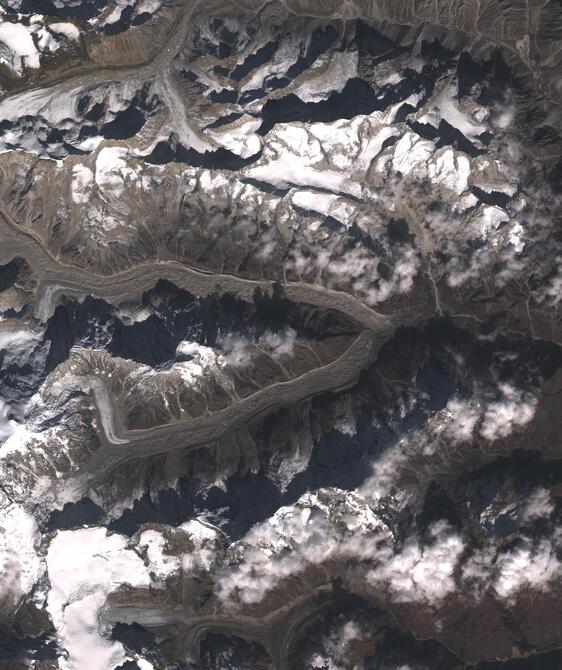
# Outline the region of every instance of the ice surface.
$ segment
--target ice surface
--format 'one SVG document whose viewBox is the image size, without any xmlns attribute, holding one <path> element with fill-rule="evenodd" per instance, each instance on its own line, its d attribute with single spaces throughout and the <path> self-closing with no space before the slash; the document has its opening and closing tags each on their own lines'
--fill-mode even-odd
<svg viewBox="0 0 562 670">
<path fill-rule="evenodd" d="M 19 73 L 25 68 L 39 68 L 40 64 L 39 53 L 35 45 L 30 28 L 20 23 L 13 23 L 0 19 L 0 42 L 5 45 L 5 49 L 0 49 L 0 60 L 6 63 Z"/>
<path fill-rule="evenodd" d="M 22 507 L 14 505 L 3 508 L 0 520 L 0 601 L 16 603 L 24 595 L 28 593 L 43 572 L 43 564 L 35 549 L 40 540 L 40 534 L 35 520 Z"/>
<path fill-rule="evenodd" d="M 46 560 L 51 587 L 47 603 L 47 608 L 58 634 L 62 647 L 68 651 L 68 659 L 60 658 L 60 670 L 111 670 L 129 658 L 120 643 L 102 636 L 98 619 L 99 611 L 105 601 L 108 592 L 120 584 L 126 583 L 138 587 L 148 587 L 150 580 L 146 568 L 138 554 L 126 547 L 127 538 L 119 535 L 107 535 L 105 528 L 86 528 L 72 531 L 59 531 L 50 544 Z"/>
</svg>

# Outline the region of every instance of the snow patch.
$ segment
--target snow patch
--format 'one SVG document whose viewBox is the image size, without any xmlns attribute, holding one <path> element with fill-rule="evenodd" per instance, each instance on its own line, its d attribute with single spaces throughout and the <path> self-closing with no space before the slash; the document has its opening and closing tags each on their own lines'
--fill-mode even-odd
<svg viewBox="0 0 562 670">
<path fill-rule="evenodd" d="M 40 63 L 39 52 L 36 47 L 32 35 L 32 29 L 20 23 L 13 23 L 0 19 L 0 61 L 5 63 L 21 75 L 24 68 L 31 68 L 36 69 L 40 67 Z"/>
<path fill-rule="evenodd" d="M 92 170 L 83 164 L 79 163 L 73 167 L 72 173 L 71 192 L 73 201 L 77 204 L 85 204 L 90 200 L 90 196 L 94 180 L 94 174 Z"/>
<path fill-rule="evenodd" d="M 66 22 L 58 22 L 56 23 L 49 24 L 49 29 L 53 31 L 58 34 L 62 34 L 69 39 L 75 41 L 79 41 L 80 31 L 77 26 L 72 23 Z"/>
<path fill-rule="evenodd" d="M 393 165 L 394 171 L 399 172 L 405 175 L 424 176 L 427 170 L 426 166 L 435 149 L 435 145 L 431 141 L 423 139 L 413 132 L 407 131 L 400 139 L 395 146 L 393 161 Z"/>
<path fill-rule="evenodd" d="M 43 564 L 34 547 L 39 544 L 41 538 L 35 519 L 21 507 L 13 506 L 3 510 L 0 519 L 0 601 L 16 604 L 20 598 L 28 593 L 39 578 L 43 571 Z"/>
<path fill-rule="evenodd" d="M 137 182 L 138 177 L 135 171 L 128 166 L 124 158 L 128 153 L 127 149 L 116 147 L 104 147 L 99 151 L 96 161 L 95 181 L 103 194 L 117 200 L 123 194 L 126 180 Z"/>
<path fill-rule="evenodd" d="M 86 528 L 72 531 L 59 531 L 52 540 L 47 555 L 47 566 L 51 588 L 47 602 L 47 608 L 58 634 L 61 645 L 68 653 L 68 659 L 63 656 L 59 659 L 60 670 L 106 670 L 113 668 L 129 659 L 122 645 L 105 637 L 98 616 L 109 592 L 122 584 L 129 584 L 134 587 L 149 587 L 150 580 L 143 562 L 134 551 L 127 549 L 127 538 L 119 535 L 107 535 L 105 528 Z"/>
<path fill-rule="evenodd" d="M 436 182 L 460 196 L 467 189 L 468 181 L 470 174 L 470 162 L 468 158 L 460 153 L 455 151 L 451 148 L 444 148 L 437 151 L 428 165 L 428 173 L 431 180 Z"/>
<path fill-rule="evenodd" d="M 223 147 L 244 158 L 247 158 L 256 154 L 260 151 L 261 145 L 260 137 L 258 136 L 257 131 L 261 124 L 261 120 L 247 116 L 245 120 L 239 120 L 235 123 L 215 129 L 209 129 L 205 132 L 216 144 Z"/>
</svg>

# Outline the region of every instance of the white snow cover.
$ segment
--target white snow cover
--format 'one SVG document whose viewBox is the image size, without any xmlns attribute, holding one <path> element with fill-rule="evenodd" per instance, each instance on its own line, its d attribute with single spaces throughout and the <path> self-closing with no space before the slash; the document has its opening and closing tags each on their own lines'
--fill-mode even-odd
<svg viewBox="0 0 562 670">
<path fill-rule="evenodd" d="M 74 118 L 76 101 L 81 89 L 68 92 L 65 96 L 57 95 L 49 88 L 40 88 L 7 97 L 0 102 L 0 114 L 3 119 L 13 121 L 17 120 L 21 115 L 21 110 L 25 109 L 27 114 L 32 115 L 40 114 L 53 124 L 58 124 L 66 118 Z"/>
<path fill-rule="evenodd" d="M 78 41 L 80 34 L 78 27 L 72 23 L 68 22 L 58 22 L 49 24 L 49 29 L 56 33 L 61 34 L 71 40 Z"/>
<path fill-rule="evenodd" d="M 321 188 L 337 193 L 345 193 L 357 197 L 361 196 L 361 184 L 352 180 L 355 175 L 363 177 L 372 160 L 381 150 L 385 140 L 398 133 L 397 129 L 385 126 L 385 115 L 376 112 L 369 116 L 362 115 L 350 120 L 343 119 L 330 123 L 314 123 L 305 127 L 303 123 L 279 124 L 267 135 L 262 159 L 246 171 L 247 176 L 272 184 L 280 188 L 286 188 L 292 185 Z"/>
<path fill-rule="evenodd" d="M 16 451 L 21 451 L 25 450 L 26 443 L 33 434 L 28 429 L 25 424 L 21 424 L 12 419 L 8 419 L 10 408 L 5 402 L 0 399 L 0 458 Z"/>
<path fill-rule="evenodd" d="M 453 572 L 464 546 L 462 540 L 452 528 L 444 523 L 435 524 L 431 530 L 431 544 L 422 547 L 414 537 L 407 540 L 402 550 L 394 551 L 392 537 L 384 524 L 362 499 L 353 494 L 345 494 L 342 501 L 342 493 L 332 488 L 332 494 L 338 501 L 337 506 L 325 503 L 321 492 L 305 494 L 296 505 L 282 508 L 266 521 L 253 527 L 242 541 L 243 560 L 236 565 L 223 568 L 218 577 L 219 592 L 226 601 L 236 592 L 243 603 L 258 602 L 285 577 L 301 572 L 309 564 L 317 564 L 330 559 L 355 559 L 372 562 L 373 568 L 369 573 L 369 582 L 388 593 L 389 598 L 398 602 L 418 601 L 437 603 L 455 588 Z"/>
<path fill-rule="evenodd" d="M 150 310 L 139 305 L 120 305 L 115 312 L 115 316 L 125 324 L 127 325 L 131 325 L 142 322 L 151 316 L 152 312 Z"/>
<path fill-rule="evenodd" d="M 40 63 L 39 54 L 32 37 L 32 28 L 19 23 L 13 23 L 0 19 L 0 60 L 8 65 L 21 74 L 23 68 L 40 68 Z"/>
<path fill-rule="evenodd" d="M 268 183 L 279 188 L 288 188 L 293 185 L 321 188 L 338 193 L 343 193 L 359 197 L 361 193 L 361 186 L 348 179 L 346 175 L 332 170 L 325 170 L 298 163 L 296 159 L 285 154 L 276 160 L 247 170 L 246 175 L 251 178 Z"/>
<path fill-rule="evenodd" d="M 472 168 L 473 173 L 472 176 L 473 184 L 487 193 L 500 192 L 513 197 L 517 191 L 518 185 L 518 179 L 513 175 L 509 179 L 504 173 L 504 167 L 501 162 L 484 155 L 478 157 L 474 162 Z"/>
<path fill-rule="evenodd" d="M 432 155 L 435 149 L 434 143 L 428 140 L 423 139 L 413 132 L 408 130 L 395 145 L 393 160 L 393 167 L 395 171 L 400 172 L 405 175 L 424 176 L 427 171 L 427 162 Z"/>
<path fill-rule="evenodd" d="M 59 48 L 60 44 L 49 30 L 42 26 L 34 26 L 34 33 L 36 37 L 38 47 L 40 52 L 49 51 L 53 52 Z"/>
<path fill-rule="evenodd" d="M 425 107 L 425 112 L 416 119 L 420 122 L 429 124 L 437 128 L 442 119 L 458 130 L 469 140 L 478 142 L 477 137 L 486 131 L 487 127 L 471 117 L 460 108 L 456 99 L 458 91 L 456 84 L 450 83 L 441 90 Z"/>
<path fill-rule="evenodd" d="M 233 124 L 226 125 L 216 129 L 209 129 L 205 132 L 216 144 L 223 147 L 244 158 L 254 155 L 259 152 L 261 145 L 260 138 L 256 132 L 261 124 L 261 120 L 247 115 Z"/>
<path fill-rule="evenodd" d="M 161 0 L 134 0 L 116 0 L 111 4 L 115 5 L 111 12 L 106 17 L 104 23 L 111 24 L 117 22 L 121 17 L 122 12 L 126 7 L 131 6 L 135 7 L 134 16 L 144 13 L 154 14 L 161 6 Z"/>
<path fill-rule="evenodd" d="M 214 562 L 217 556 L 217 542 L 221 533 L 215 528 L 195 518 L 174 529 L 169 529 L 171 535 L 185 535 L 189 537 L 191 548 L 188 552 L 178 555 L 173 555 L 166 552 L 166 540 L 164 536 L 159 530 L 153 529 L 144 530 L 139 536 L 138 547 L 145 550 L 149 561 L 148 570 L 156 575 L 157 579 L 163 581 L 169 576 L 180 571 L 189 572 L 195 569 L 201 569 L 208 570 Z"/>
<path fill-rule="evenodd" d="M 34 547 L 40 543 L 40 534 L 35 520 L 21 506 L 4 506 L 0 515 L 0 602 L 7 602 L 11 604 L 16 604 L 20 598 L 29 592 L 43 572 L 43 564 Z"/>
<path fill-rule="evenodd" d="M 110 13 L 105 17 L 105 23 L 108 24 L 116 23 L 120 18 L 123 11 L 127 6 L 134 4 L 135 0 L 115 0 L 114 6 Z"/>
<path fill-rule="evenodd" d="M 209 569 L 216 556 L 216 543 L 219 531 L 197 520 L 192 520 L 175 529 L 170 529 L 170 533 L 186 533 L 191 540 L 192 550 L 179 557 L 167 555 L 164 550 L 165 540 L 160 532 L 152 529 L 143 531 L 139 537 L 137 549 L 147 551 L 148 566 L 132 548 L 128 548 L 129 538 L 116 534 L 110 535 L 104 528 L 96 527 L 57 532 L 49 547 L 46 560 L 49 580 L 51 585 L 47 601 L 47 608 L 57 632 L 61 645 L 68 653 L 68 658 L 60 658 L 60 670 L 112 670 L 129 658 L 120 642 L 111 641 L 100 623 L 100 612 L 104 606 L 109 592 L 124 584 L 139 588 L 162 586 L 157 582 L 182 568 L 187 570 L 197 567 Z M 151 668 L 150 664 L 138 662 L 141 668 Z M 157 583 L 150 577 L 150 571 L 156 574 Z M 27 527 L 22 522 L 22 527 L 28 535 Z M 28 582 L 24 585 L 29 589 L 32 583 Z"/>
<path fill-rule="evenodd" d="M 440 184 L 460 196 L 467 188 L 470 171 L 470 162 L 468 158 L 461 153 L 449 147 L 445 147 L 437 151 L 428 165 L 428 174 L 431 180 Z"/>
<path fill-rule="evenodd" d="M 296 206 L 304 210 L 317 212 L 323 215 L 328 215 L 334 203 L 338 201 L 338 196 L 334 194 L 318 193 L 313 191 L 303 190 L 295 191 L 292 197 L 292 203 Z"/>
<path fill-rule="evenodd" d="M 165 553 L 164 549 L 166 543 L 165 539 L 161 533 L 154 529 L 150 529 L 142 532 L 139 538 L 138 543 L 139 548 L 145 549 L 149 563 L 148 570 L 156 575 L 158 579 L 164 580 L 172 574 L 179 571 L 181 565 L 179 559 L 175 556 Z"/>
<path fill-rule="evenodd" d="M 436 150 L 435 144 L 431 141 L 422 138 L 413 131 L 407 131 L 394 146 L 392 157 L 392 167 L 394 172 L 398 172 L 405 176 L 419 180 L 427 178 L 432 182 L 459 195 L 466 191 L 471 170 L 470 160 L 463 154 L 450 147 L 444 147 Z M 383 170 L 384 163 L 379 162 L 378 169 Z"/>
<path fill-rule="evenodd" d="M 391 113 L 384 113 L 376 111 L 370 115 L 359 115 L 349 120 L 342 119 L 329 123 L 313 123 L 306 127 L 312 139 L 317 140 L 320 153 L 316 151 L 310 152 L 310 156 L 319 160 L 326 154 L 333 165 L 339 169 L 354 172 L 366 170 L 373 159 L 380 153 L 383 144 L 388 138 L 399 134 L 398 129 L 385 124 L 391 122 Z M 287 135 L 283 132 L 280 136 L 283 141 L 287 141 Z"/>
<path fill-rule="evenodd" d="M 330 508 L 323 498 L 322 492 L 304 494 L 296 505 L 282 507 L 266 521 L 256 525 L 248 532 L 241 543 L 237 543 L 243 551 L 243 559 L 237 564 L 224 567 L 217 575 L 218 594 L 228 602 L 236 592 L 243 603 L 258 602 L 284 578 L 302 571 L 309 564 L 317 564 L 331 557 L 367 555 L 373 552 L 376 541 L 388 536 L 387 528 L 364 502 L 352 494 L 343 497 L 343 504 L 339 507 L 341 526 L 336 528 L 330 515 Z M 341 500 L 343 493 L 333 489 Z"/>
<path fill-rule="evenodd" d="M 479 209 L 474 219 L 471 220 L 470 224 L 472 228 L 481 239 L 487 239 L 492 232 L 498 229 L 501 224 L 509 221 L 509 217 L 504 210 L 496 206 L 484 206 Z"/>
<path fill-rule="evenodd" d="M 343 119 L 330 123 L 295 123 L 277 124 L 266 137 L 263 156 L 261 160 L 246 171 L 247 176 L 269 183 L 280 188 L 287 188 L 293 185 L 320 188 L 336 193 L 346 193 L 358 197 L 362 194 L 360 184 L 352 179 L 356 176 L 361 177 L 381 151 L 383 144 L 388 138 L 398 135 L 400 131 L 392 125 L 395 108 L 384 113 L 376 112 L 370 115 L 360 115 L 350 120 Z M 449 146 L 437 150 L 433 142 L 422 138 L 413 131 L 406 131 L 395 145 L 391 153 L 393 171 L 417 179 L 427 178 L 460 196 L 466 190 L 470 171 L 470 159 Z M 498 223 L 499 213 L 484 211 L 481 227 L 489 224 L 488 218 L 492 218 L 494 225 Z"/>
<path fill-rule="evenodd" d="M 182 567 L 184 571 L 188 572 L 194 569 L 200 569 L 208 570 L 215 561 L 217 557 L 217 544 L 220 540 L 220 532 L 212 526 L 197 519 L 193 519 L 179 526 L 180 530 L 188 534 L 194 547 L 191 551 L 182 555 Z"/>
<path fill-rule="evenodd" d="M 86 204 L 90 199 L 91 190 L 94 183 L 94 173 L 90 168 L 83 164 L 79 163 L 73 167 L 72 174 L 71 192 L 73 201 L 78 204 Z"/>
<path fill-rule="evenodd" d="M 103 147 L 97 155 L 96 162 L 95 181 L 104 196 L 116 199 L 120 197 L 124 190 L 124 182 L 127 180 L 138 181 L 138 177 L 135 171 L 128 166 L 124 158 L 128 153 L 128 149 L 117 147 Z"/>
<path fill-rule="evenodd" d="M 136 8 L 136 14 L 138 15 L 143 13 L 147 13 L 154 14 L 161 6 L 161 0 L 140 0 L 140 1 Z"/>
<path fill-rule="evenodd" d="M 191 385 L 199 378 L 213 368 L 223 363 L 223 358 L 212 348 L 189 341 L 183 341 L 178 344 L 176 351 L 176 357 L 181 356 L 190 356 L 192 360 L 176 363 L 174 367 L 179 370 L 183 380 L 187 385 Z"/>
<path fill-rule="evenodd" d="M 328 158 L 330 167 L 341 170 L 343 174 L 364 173 L 369 167 L 372 161 L 380 152 L 385 141 L 389 138 L 399 134 L 398 129 L 387 125 L 389 114 L 374 112 L 370 116 L 360 115 L 350 120 L 342 119 L 329 123 L 313 123 L 305 128 L 300 124 L 279 124 L 267 135 L 268 151 L 272 151 L 274 158 L 288 148 L 296 155 L 294 162 L 300 161 L 309 164 L 320 164 Z"/>
<path fill-rule="evenodd" d="M 47 603 L 47 609 L 52 619 L 62 646 L 68 651 L 68 657 L 59 660 L 61 670 L 111 670 L 128 659 L 121 644 L 102 636 L 99 629 L 98 612 L 104 604 L 107 593 L 118 585 L 126 583 L 136 587 L 148 586 L 150 582 L 146 567 L 135 552 L 126 548 L 127 538 L 119 535 L 107 535 L 105 528 L 85 528 L 71 531 L 59 531 L 50 544 L 46 560 L 51 587 Z"/>
<path fill-rule="evenodd" d="M 12 421 L 7 418 L 10 411 L 9 407 L 4 401 L 0 399 L 0 440 L 4 440 L 10 436 L 13 432 Z"/>
<path fill-rule="evenodd" d="M 275 75 L 284 75 L 287 71 L 297 60 L 299 53 L 298 45 L 295 43 L 298 38 L 292 39 L 290 38 L 282 41 L 272 58 L 266 63 L 257 68 L 250 74 L 248 79 L 241 89 L 241 93 L 246 91 L 258 89 L 262 87 L 266 78 Z M 255 51 L 262 46 L 265 46 L 265 42 L 262 44 L 257 44 L 254 50 Z M 237 61 L 237 65 L 243 63 L 243 58 Z M 234 25 L 230 27 L 237 31 L 238 26 Z M 214 80 L 205 83 L 210 83 Z"/>
<path fill-rule="evenodd" d="M 358 51 L 341 51 L 329 52 L 322 57 L 318 58 L 312 66 L 307 69 L 304 77 L 299 77 L 294 88 L 289 90 L 305 102 L 316 102 L 327 99 L 333 92 L 341 92 L 349 79 L 357 76 L 358 68 Z"/>
</svg>

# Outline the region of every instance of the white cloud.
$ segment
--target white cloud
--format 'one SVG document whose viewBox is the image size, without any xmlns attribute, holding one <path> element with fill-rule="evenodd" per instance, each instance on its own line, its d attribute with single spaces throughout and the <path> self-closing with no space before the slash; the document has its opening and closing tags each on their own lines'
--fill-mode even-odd
<svg viewBox="0 0 562 670">
<path fill-rule="evenodd" d="M 543 487 L 539 487 L 532 493 L 527 502 L 524 512 L 524 519 L 527 521 L 531 521 L 537 519 L 550 517 L 555 508 L 549 491 Z"/>
<path fill-rule="evenodd" d="M 465 397 L 455 396 L 449 400 L 445 410 L 440 414 L 439 419 L 441 423 L 441 434 L 456 442 L 463 442 L 471 440 L 475 435 L 479 435 L 490 441 L 509 436 L 516 428 L 531 422 L 538 402 L 536 397 L 530 392 L 519 389 L 508 383 L 501 383 L 495 390 L 483 388 L 477 388 L 472 397 Z M 497 397 L 490 399 L 492 392 Z"/>
<path fill-rule="evenodd" d="M 486 439 L 491 441 L 500 438 L 505 438 L 517 427 L 523 426 L 531 421 L 534 415 L 537 404 L 537 399 L 531 393 L 520 390 L 507 383 L 503 383 L 499 385 L 500 399 L 489 403 L 485 409 L 480 433 Z"/>
<path fill-rule="evenodd" d="M 307 667 L 325 670 L 343 670 L 348 667 L 349 663 L 347 659 L 348 653 L 348 646 L 351 641 L 361 638 L 364 634 L 364 629 L 359 623 L 351 619 L 341 621 L 335 621 L 327 635 L 323 636 L 322 641 L 322 651 L 313 653 L 308 659 Z"/>
<path fill-rule="evenodd" d="M 393 445 L 387 448 L 373 463 L 371 475 L 363 482 L 358 491 L 369 500 L 376 501 L 388 495 L 391 488 L 399 475 L 401 467 L 407 463 L 410 457 L 410 443 L 405 437 Z"/>
<path fill-rule="evenodd" d="M 260 343 L 272 356 L 275 359 L 292 356 L 297 334 L 293 328 L 287 327 L 285 330 L 275 333 L 269 330 L 268 329 L 260 339 Z"/>
<path fill-rule="evenodd" d="M 464 547 L 463 539 L 445 522 L 439 522 L 430 527 L 431 543 L 423 547 L 414 537 L 408 538 L 400 552 L 395 553 L 369 574 L 369 581 L 380 588 L 387 590 L 391 599 L 397 602 L 418 602 L 435 603 L 456 590 L 454 571 Z"/>
<path fill-rule="evenodd" d="M 365 289 L 367 302 L 372 305 L 385 301 L 392 295 L 406 293 L 412 289 L 419 267 L 419 259 L 414 249 L 409 246 L 402 245 L 395 247 L 392 262 L 391 277 L 388 279 L 379 279 L 378 285 L 374 288 Z M 361 282 L 358 282 L 358 286 L 361 287 Z"/>
<path fill-rule="evenodd" d="M 269 520 L 254 527 L 241 542 L 233 546 L 236 563 L 225 568 L 218 574 L 218 591 L 223 600 L 233 603 L 232 596 L 236 592 L 243 603 L 259 602 L 285 578 L 300 573 L 309 565 L 315 565 L 331 559 L 367 560 L 372 566 L 367 578 L 373 585 L 387 593 L 389 598 L 397 602 L 414 602 L 437 603 L 455 589 L 453 572 L 464 546 L 462 540 L 452 528 L 444 523 L 435 524 L 430 530 L 431 540 L 427 545 L 421 545 L 415 537 L 409 537 L 401 549 L 395 550 L 393 537 L 385 525 L 364 501 L 354 494 L 345 494 L 336 490 L 328 490 L 315 494 L 305 494 L 295 506 L 282 508 Z"/>
<path fill-rule="evenodd" d="M 222 343 L 223 348 L 225 352 L 224 358 L 224 362 L 235 367 L 246 367 L 251 363 L 253 356 L 253 352 L 250 340 L 242 335 L 234 334 L 228 334 Z"/>
<path fill-rule="evenodd" d="M 476 426 L 481 417 L 482 409 L 480 404 L 476 399 L 472 398 L 465 399 L 455 396 L 449 400 L 445 412 L 447 422 L 444 428 L 446 435 L 457 442 L 469 441 L 472 437 Z"/>
<path fill-rule="evenodd" d="M 357 246 L 342 253 L 339 249 L 319 248 L 312 249 L 311 255 L 307 257 L 297 248 L 291 252 L 287 267 L 295 271 L 299 276 L 319 270 L 328 286 L 337 289 L 351 287 L 356 294 L 372 305 L 385 301 L 392 295 L 405 293 L 411 290 L 419 268 L 419 259 L 414 248 L 407 245 L 395 245 L 390 249 L 386 260 L 390 268 L 390 278 L 384 278 L 379 275 L 377 268 L 380 259 L 365 247 Z"/>
<path fill-rule="evenodd" d="M 497 560 L 494 587 L 499 596 L 509 602 L 513 603 L 519 593 L 527 589 L 546 591 L 553 580 L 559 580 L 562 573 L 562 565 L 557 557 L 557 548 L 554 540 L 543 539 L 537 542 L 525 538 L 523 542 L 509 552 L 500 554 Z"/>
<path fill-rule="evenodd" d="M 494 568 L 494 561 L 496 553 L 496 548 L 490 544 L 486 544 L 485 546 L 472 552 L 465 562 L 462 567 L 462 580 L 465 587 L 469 589 L 473 597 L 480 598 L 483 592 L 489 587 Z"/>
<path fill-rule="evenodd" d="M 536 299 L 542 302 L 546 302 L 551 304 L 554 306 L 559 306 L 562 294 L 562 256 L 558 256 L 556 259 L 556 273 L 535 295 Z"/>
<path fill-rule="evenodd" d="M 258 602 L 284 578 L 299 573 L 308 565 L 318 564 L 332 557 L 370 557 L 376 555 L 376 542 L 391 537 L 386 526 L 359 496 L 334 489 L 328 489 L 306 494 L 294 505 L 281 508 L 268 520 L 253 527 L 240 543 L 233 544 L 230 552 L 238 558 L 233 565 L 226 566 L 219 572 L 217 581 L 218 591 L 223 600 L 232 601 L 233 593 L 238 593 L 240 600 L 244 603 Z"/>
</svg>

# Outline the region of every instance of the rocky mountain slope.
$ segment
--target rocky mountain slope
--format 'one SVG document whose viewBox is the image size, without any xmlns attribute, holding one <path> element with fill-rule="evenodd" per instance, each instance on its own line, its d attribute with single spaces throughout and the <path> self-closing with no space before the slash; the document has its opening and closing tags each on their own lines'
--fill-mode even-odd
<svg viewBox="0 0 562 670">
<path fill-rule="evenodd" d="M 561 369 L 562 9 L 561 3 L 333 0 L 205 0 L 0 0 L 0 670 L 554 670 L 562 667 L 562 531 Z"/>
</svg>

